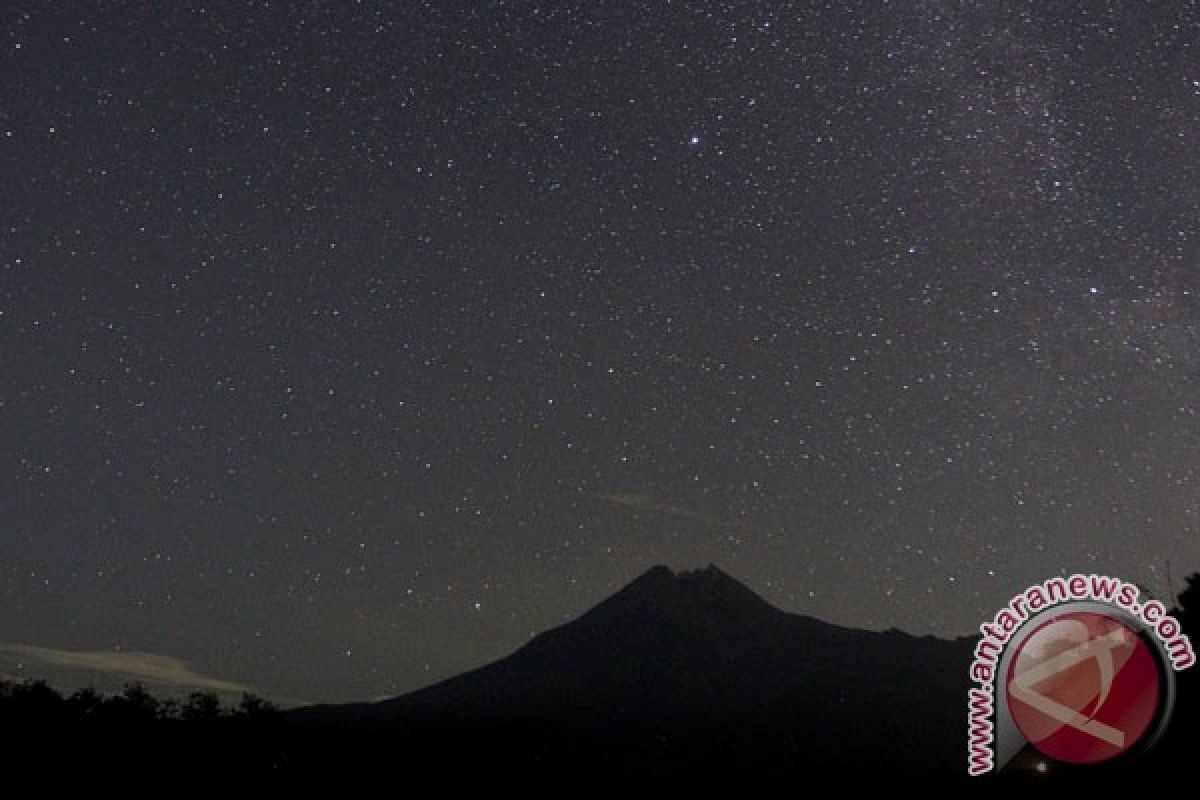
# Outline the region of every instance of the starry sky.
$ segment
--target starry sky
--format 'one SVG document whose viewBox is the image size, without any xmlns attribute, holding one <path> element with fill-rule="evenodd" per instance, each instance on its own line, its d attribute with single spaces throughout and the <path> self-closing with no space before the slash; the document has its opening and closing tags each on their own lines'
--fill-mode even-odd
<svg viewBox="0 0 1200 800">
<path fill-rule="evenodd" d="M 690 569 L 713 561 L 782 608 L 847 625 L 945 635 L 965 634 L 1027 584 L 1064 571 L 1097 571 L 1138 581 L 1159 594 L 1200 566 L 1200 60 L 1200 10 L 1195 2 L 650 2 L 78 2 L 5 4 L 0 16 L 0 639 L 11 653 L 131 653 L 278 697 L 335 702 L 404 692 L 507 654 L 537 632 L 576 616 L 655 563 Z"/>
</svg>

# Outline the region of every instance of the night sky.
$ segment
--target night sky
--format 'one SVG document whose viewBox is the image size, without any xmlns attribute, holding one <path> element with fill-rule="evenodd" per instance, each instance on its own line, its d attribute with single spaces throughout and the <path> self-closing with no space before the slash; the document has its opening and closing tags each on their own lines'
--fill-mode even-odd
<svg viewBox="0 0 1200 800">
<path fill-rule="evenodd" d="M 0 12 L 0 650 L 6 673 L 36 677 L 75 658 L 101 671 L 130 658 L 299 701 L 364 699 L 406 691 L 505 655 L 536 633 L 578 615 L 656 562 L 683 569 L 714 562 L 782 608 L 847 625 L 953 636 L 970 631 L 1027 584 L 1064 571 L 1097 571 L 1137 581 L 1161 595 L 1200 565 L 1200 14 L 1197 3 L 1017 2 L 315 2 L 81 2 L 6 4 Z"/>
</svg>

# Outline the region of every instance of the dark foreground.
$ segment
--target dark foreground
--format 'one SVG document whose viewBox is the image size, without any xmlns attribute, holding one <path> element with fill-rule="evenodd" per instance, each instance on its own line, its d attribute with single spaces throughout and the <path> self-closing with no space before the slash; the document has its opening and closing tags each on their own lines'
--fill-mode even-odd
<svg viewBox="0 0 1200 800">
<path fill-rule="evenodd" d="M 681 573 L 657 566 L 577 619 L 538 636 L 509 656 L 447 681 L 382 703 L 305 708 L 283 713 L 250 696 L 234 711 L 221 710 L 214 697 L 195 693 L 181 706 L 161 704 L 138 686 L 109 699 L 84 691 L 65 699 L 44 685 L 0 685 L 0 796 L 23 796 L 55 790 L 114 790 L 125 796 L 227 795 L 316 796 L 427 796 L 453 790 L 545 797 L 707 797 L 826 796 L 826 784 L 886 792 L 889 796 L 1021 797 L 1080 796 L 1085 791 L 1138 793 L 1166 785 L 1189 791 L 1190 772 L 1200 747 L 1199 667 L 1179 674 L 1174 720 L 1156 747 L 1138 757 L 1082 769 L 1044 763 L 1034 752 L 1023 753 L 1002 775 L 967 778 L 966 701 L 972 642 L 850 629 L 780 611 L 719 569 Z M 1200 577 L 1189 583 L 1190 601 L 1200 600 Z"/>
<path fill-rule="evenodd" d="M 866 750 L 846 739 L 799 738 L 787 730 L 767 730 L 748 720 L 728 720 L 724 727 L 697 718 L 693 727 L 673 728 L 674 736 L 631 729 L 602 736 L 581 724 L 570 729 L 517 721 L 470 724 L 464 721 L 357 722 L 320 720 L 269 710 L 190 719 L 95 713 L 47 696 L 0 703 L 0 759 L 6 796 L 29 796 L 52 791 L 113 790 L 125 796 L 193 796 L 215 794 L 290 796 L 354 796 L 382 791 L 398 796 L 418 796 L 430 791 L 510 792 L 536 797 L 662 797 L 803 795 L 818 793 L 823 784 L 881 790 L 893 796 L 1074 796 L 1083 791 L 1133 792 L 1164 785 L 1186 786 L 1197 747 L 1198 710 L 1192 681 L 1185 681 L 1174 723 L 1156 748 L 1136 760 L 1088 768 L 1049 767 L 1035 770 L 1036 758 L 1024 758 L 1021 767 L 997 776 L 969 779 L 958 764 L 963 748 L 945 751 L 946 742 L 928 742 L 940 751 L 922 752 L 922 726 L 914 719 L 907 739 L 892 753 Z"/>
</svg>

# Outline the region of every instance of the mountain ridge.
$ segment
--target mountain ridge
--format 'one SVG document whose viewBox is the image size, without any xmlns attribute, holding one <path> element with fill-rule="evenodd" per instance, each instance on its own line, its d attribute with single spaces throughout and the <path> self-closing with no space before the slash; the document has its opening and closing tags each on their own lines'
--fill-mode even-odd
<svg viewBox="0 0 1200 800">
<path fill-rule="evenodd" d="M 364 724 L 423 740 L 435 732 L 446 741 L 474 741 L 482 732 L 519 726 L 513 742 L 526 741 L 531 752 L 555 752 L 575 742 L 565 760 L 598 757 L 639 760 L 666 752 L 686 762 L 715 751 L 721 758 L 770 763 L 852 764 L 863 757 L 898 768 L 947 772 L 960 768 L 963 715 L 972 640 L 919 637 L 895 629 L 881 632 L 847 628 L 779 609 L 713 564 L 679 573 L 661 565 L 652 567 L 577 618 L 539 634 L 506 657 L 419 690 L 375 703 L 299 710 L 296 717 L 352 726 Z"/>
</svg>

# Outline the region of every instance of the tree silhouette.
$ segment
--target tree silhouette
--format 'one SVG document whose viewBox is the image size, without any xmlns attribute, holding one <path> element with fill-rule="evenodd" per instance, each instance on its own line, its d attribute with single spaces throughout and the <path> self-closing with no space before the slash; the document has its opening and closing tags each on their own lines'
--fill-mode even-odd
<svg viewBox="0 0 1200 800">
<path fill-rule="evenodd" d="M 220 700 L 216 694 L 208 692 L 197 692 L 191 693 L 181 711 L 181 716 L 184 720 L 192 722 L 206 720 L 211 720 L 219 718 L 221 714 Z"/>
<path fill-rule="evenodd" d="M 104 696 L 93 687 L 85 687 L 74 692 L 67 700 L 67 704 L 73 715 L 80 717 L 92 717 L 99 713 L 105 701 Z"/>
<path fill-rule="evenodd" d="M 1197 636 L 1200 632 L 1196 629 L 1200 619 L 1200 572 L 1192 574 L 1186 578 L 1186 586 L 1179 594 L 1177 599 L 1178 609 L 1176 615 L 1185 631 L 1191 636 Z"/>
<path fill-rule="evenodd" d="M 258 717 L 272 714 L 278 711 L 278 706 L 253 693 L 245 692 L 242 696 L 241 700 L 235 712 L 238 716 L 251 717 Z"/>
<path fill-rule="evenodd" d="M 160 719 L 169 720 L 180 719 L 181 705 L 177 699 L 172 698 L 168 698 L 160 702 L 158 714 Z"/>
<path fill-rule="evenodd" d="M 133 683 L 126 686 L 120 698 L 124 701 L 122 709 L 124 717 L 131 721 L 150 721 L 158 718 L 159 704 L 157 699 L 140 683 Z"/>
<path fill-rule="evenodd" d="M 19 683 L 6 683 L 0 691 L 0 697 L 7 715 L 24 723 L 32 722 L 42 724 L 60 715 L 64 705 L 63 697 L 43 680 L 38 680 Z"/>
</svg>

